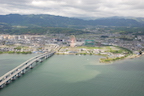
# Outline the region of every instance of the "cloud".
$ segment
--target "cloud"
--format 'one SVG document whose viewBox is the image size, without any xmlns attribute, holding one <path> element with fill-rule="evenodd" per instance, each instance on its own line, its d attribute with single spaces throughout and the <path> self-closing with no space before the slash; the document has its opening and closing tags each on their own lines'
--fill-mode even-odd
<svg viewBox="0 0 144 96">
<path fill-rule="evenodd" d="M 144 8 L 144 0 L 11 0 L 3 0 L 5 1 L 0 1 L 0 14 L 18 13 L 19 14 L 48 14 L 64 16 L 71 17 L 96 17 L 94 18 L 101 17 L 120 16 L 131 16 L 140 17 L 144 17 L 144 12 L 143 14 Z"/>
<path fill-rule="evenodd" d="M 65 2 L 59 1 L 61 2 L 52 1 L 48 0 L 50 1 L 34 1 L 36 0 L 32 1 L 31 3 L 33 6 L 42 7 L 59 7 L 66 4 Z"/>
</svg>

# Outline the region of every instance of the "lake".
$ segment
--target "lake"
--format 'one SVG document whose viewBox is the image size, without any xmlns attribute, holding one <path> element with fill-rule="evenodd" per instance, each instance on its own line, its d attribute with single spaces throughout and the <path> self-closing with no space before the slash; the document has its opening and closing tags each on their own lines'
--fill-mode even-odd
<svg viewBox="0 0 144 96">
<path fill-rule="evenodd" d="M 99 63 L 99 58 L 102 58 L 99 56 L 92 56 L 88 55 L 84 56 L 72 55 L 55 55 L 36 66 L 21 77 L 16 80 L 9 85 L 0 90 L 0 96 L 144 96 L 144 56 L 138 58 L 132 59 L 128 59 L 117 61 L 112 64 L 105 64 Z M 14 68 L 28 59 L 36 55 L 34 54 L 29 55 L 7 54 L 1 54 L 0 57 L 0 74 L 1 76 L 5 73 Z"/>
</svg>

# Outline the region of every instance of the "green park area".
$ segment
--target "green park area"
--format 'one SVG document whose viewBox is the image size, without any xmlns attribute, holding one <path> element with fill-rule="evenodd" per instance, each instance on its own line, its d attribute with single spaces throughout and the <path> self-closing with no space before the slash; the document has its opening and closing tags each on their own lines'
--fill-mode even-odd
<svg viewBox="0 0 144 96">
<path fill-rule="evenodd" d="M 65 54 L 80 55 L 97 55 L 104 56 L 104 58 L 100 58 L 99 62 L 100 61 L 102 63 L 109 63 L 114 61 L 123 59 L 133 54 L 132 51 L 129 50 L 124 48 L 114 46 L 110 46 L 94 47 L 84 46 L 81 46 L 77 47 L 62 47 L 57 53 L 57 54 L 61 54 L 65 55 Z"/>
</svg>

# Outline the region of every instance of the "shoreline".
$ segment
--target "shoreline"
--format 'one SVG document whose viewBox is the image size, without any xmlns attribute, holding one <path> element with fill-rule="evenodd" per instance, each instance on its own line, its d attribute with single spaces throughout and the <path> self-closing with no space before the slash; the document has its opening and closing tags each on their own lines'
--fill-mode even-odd
<svg viewBox="0 0 144 96">
<path fill-rule="evenodd" d="M 28 51 L 30 52 L 19 52 L 10 51 L 6 52 L 0 52 L 0 54 L 32 54 L 32 52 Z"/>
<path fill-rule="evenodd" d="M 144 54 L 140 55 L 133 55 L 135 54 L 132 55 L 127 57 L 127 59 L 132 59 L 140 57 L 144 55 Z"/>
<path fill-rule="evenodd" d="M 100 59 L 102 59 L 102 58 L 99 59 L 100 64 L 101 63 L 110 64 L 111 62 L 111 64 L 116 61 L 127 59 L 131 59 L 138 58 L 144 55 L 144 54 L 140 55 L 137 55 L 133 54 L 131 55 L 117 59 L 118 60 L 112 60 L 105 62 L 106 61 L 102 61 Z M 115 59 L 114 57 L 113 59 Z"/>
<path fill-rule="evenodd" d="M 97 65 L 106 65 L 113 64 L 113 62 L 126 59 L 131 59 L 138 58 L 144 55 L 144 53 L 141 55 L 132 54 L 127 56 L 119 57 L 113 58 L 109 58 L 103 55 L 97 54 L 64 54 L 54 53 L 57 55 L 74 55 L 78 56 L 76 55 L 80 56 L 78 55 L 83 56 L 89 55 L 89 56 L 93 55 L 94 57 L 94 55 L 99 56 L 103 56 L 106 58 L 101 58 L 100 57 L 99 61 L 100 64 Z M 4 54 L 23 54 L 21 53 L 8 53 L 4 52 L 6 53 L 1 53 Z M 107 61 L 104 61 L 100 60 L 100 59 L 104 59 Z M 106 59 L 110 59 L 111 60 L 106 60 Z M 33 53 L 28 53 L 31 54 Z"/>
<path fill-rule="evenodd" d="M 107 61 L 101 61 L 100 59 L 107 59 L 107 55 L 99 54 L 79 54 L 81 53 L 74 54 L 70 54 L 66 53 L 68 54 L 62 53 L 54 53 L 57 55 L 78 55 L 82 56 L 80 55 L 84 56 L 89 55 L 89 56 L 94 55 L 99 56 L 103 56 L 105 58 L 101 58 L 99 59 L 99 63 L 102 63 L 99 65 L 106 65 L 114 62 L 115 61 L 121 60 L 129 58 L 133 58 L 129 56 L 132 56 L 130 55 L 129 55 L 121 57 L 111 58 L 111 60 Z M 135 58 L 135 56 L 132 57 Z M 108 57 L 108 59 L 109 59 L 109 58 Z"/>
</svg>

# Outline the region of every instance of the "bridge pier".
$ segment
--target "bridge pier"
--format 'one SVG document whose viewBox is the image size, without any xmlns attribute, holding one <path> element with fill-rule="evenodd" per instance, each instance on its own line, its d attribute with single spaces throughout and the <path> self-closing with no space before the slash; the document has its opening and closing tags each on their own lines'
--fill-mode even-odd
<svg viewBox="0 0 144 96">
<path fill-rule="evenodd" d="M 44 59 L 48 59 L 49 57 L 47 54 L 44 58 Z"/>
<path fill-rule="evenodd" d="M 41 59 L 39 59 L 39 62 L 42 63 L 44 61 Z"/>
<path fill-rule="evenodd" d="M 21 73 L 19 73 L 15 75 L 17 76 L 15 77 L 20 77 L 21 75 Z"/>
<path fill-rule="evenodd" d="M 36 63 L 40 61 L 38 60 L 36 60 Z"/>
<path fill-rule="evenodd" d="M 0 87 L 1 90 L 4 86 L 3 83 Z"/>
<path fill-rule="evenodd" d="M 10 78 L 8 81 L 6 81 L 5 85 L 7 85 L 11 83 L 11 82 Z"/>
<path fill-rule="evenodd" d="M 12 81 L 16 80 L 16 76 L 14 76 L 11 78 L 11 82 Z"/>
<path fill-rule="evenodd" d="M 21 74 L 25 74 L 26 70 L 25 69 L 21 71 Z"/>
<path fill-rule="evenodd" d="M 31 65 L 28 67 L 31 69 L 33 69 L 33 66 Z"/>
</svg>

